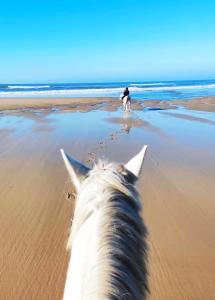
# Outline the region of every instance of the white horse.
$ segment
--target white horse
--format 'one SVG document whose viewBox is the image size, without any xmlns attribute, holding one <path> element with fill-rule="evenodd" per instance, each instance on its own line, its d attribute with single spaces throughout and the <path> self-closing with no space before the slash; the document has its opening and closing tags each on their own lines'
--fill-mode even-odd
<svg viewBox="0 0 215 300">
<path fill-rule="evenodd" d="M 130 96 L 125 96 L 122 101 L 123 103 L 123 110 L 127 112 L 128 111 L 130 111 L 131 105 L 131 103 Z"/>
<path fill-rule="evenodd" d="M 68 249 L 72 251 L 67 274 L 63 300 L 141 300 L 146 299 L 148 290 L 147 285 L 147 242 L 146 244 L 147 231 L 142 218 L 142 207 L 135 184 L 141 171 L 145 153 L 147 146 L 144 146 L 142 150 L 125 165 L 120 165 L 112 163 L 99 162 L 92 170 L 70 157 L 61 149 L 61 153 L 67 169 L 77 192 L 77 196 L 73 221 L 71 231 L 68 242 Z"/>
</svg>

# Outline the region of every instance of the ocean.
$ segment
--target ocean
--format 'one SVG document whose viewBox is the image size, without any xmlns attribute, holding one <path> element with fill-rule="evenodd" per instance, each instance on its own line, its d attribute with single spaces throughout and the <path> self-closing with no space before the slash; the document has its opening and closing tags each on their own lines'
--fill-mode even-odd
<svg viewBox="0 0 215 300">
<path fill-rule="evenodd" d="M 198 97 L 209 96 L 215 96 L 215 80 L 188 80 L 184 81 L 157 81 L 127 82 L 97 83 L 59 83 L 37 84 L 0 84 L 0 98 L 7 97 L 120 97 L 124 88 L 127 86 L 130 90 L 131 98 L 136 99 L 165 100 L 190 99 Z"/>
</svg>

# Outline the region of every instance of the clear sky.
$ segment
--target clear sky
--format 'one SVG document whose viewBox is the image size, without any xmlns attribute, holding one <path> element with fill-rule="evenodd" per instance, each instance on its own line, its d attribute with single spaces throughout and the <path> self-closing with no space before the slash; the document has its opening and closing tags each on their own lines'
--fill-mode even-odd
<svg viewBox="0 0 215 300">
<path fill-rule="evenodd" d="M 90 0 L 86 1 L 60 0 L 10 0 L 1 2 L 0 7 L 0 83 L 13 83 L 74 82 L 86 82 L 148 80 L 199 79 L 215 78 L 215 0 L 209 0 L 118 0 Z"/>
</svg>

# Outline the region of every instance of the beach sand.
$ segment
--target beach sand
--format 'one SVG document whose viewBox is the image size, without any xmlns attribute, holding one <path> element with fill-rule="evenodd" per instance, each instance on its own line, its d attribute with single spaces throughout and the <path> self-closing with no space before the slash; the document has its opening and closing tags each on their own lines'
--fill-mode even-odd
<svg viewBox="0 0 215 300">
<path fill-rule="evenodd" d="M 89 166 L 98 156 L 121 162 L 125 162 L 138 152 L 145 143 L 149 146 L 142 175 L 138 184 L 144 207 L 144 219 L 149 231 L 149 268 L 150 300 L 213 300 L 215 292 L 215 185 L 215 133 L 214 98 L 202 98 L 187 102 L 183 101 L 143 101 L 136 101 L 131 113 L 126 114 L 120 109 L 121 102 L 114 98 L 89 98 L 73 99 L 0 99 L 0 226 L 1 230 L 0 241 L 0 299 L 45 300 L 60 300 L 63 292 L 68 261 L 68 255 L 65 248 L 74 205 L 73 190 L 58 150 L 62 148 Z"/>
<path fill-rule="evenodd" d="M 77 110 L 85 112 L 92 110 L 94 108 L 98 108 L 110 111 L 113 111 L 117 109 L 121 106 L 121 101 L 119 98 L 111 97 L 93 97 L 71 98 L 66 98 L 0 98 L 0 110 L 10 110 L 17 109 L 22 110 L 38 108 L 55 109 L 64 109 L 72 111 L 77 111 Z M 204 111 L 215 112 L 215 97 L 202 97 L 204 98 L 193 99 L 188 101 L 186 100 L 171 100 L 173 101 L 165 100 L 136 100 L 132 101 L 132 108 L 136 110 L 141 110 L 148 107 L 159 109 L 164 109 L 175 108 L 178 106 L 182 106 L 188 109 L 199 110 Z"/>
</svg>

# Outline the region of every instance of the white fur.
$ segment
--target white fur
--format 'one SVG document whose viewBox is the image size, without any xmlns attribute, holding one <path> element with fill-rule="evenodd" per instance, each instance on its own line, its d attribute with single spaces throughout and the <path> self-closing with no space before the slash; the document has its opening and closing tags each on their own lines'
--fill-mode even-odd
<svg viewBox="0 0 215 300">
<path fill-rule="evenodd" d="M 84 296 L 85 290 L 89 291 L 89 287 L 87 290 L 87 285 L 89 285 L 93 280 L 91 272 L 92 272 L 92 269 L 96 267 L 97 258 L 98 238 L 98 225 L 99 215 L 96 209 L 91 216 L 82 226 L 79 230 L 75 237 L 73 241 L 72 248 L 72 253 L 67 274 L 66 282 L 65 286 L 64 295 L 64 300 L 68 300 L 77 299 L 75 300 L 84 299 L 88 298 Z"/>
<path fill-rule="evenodd" d="M 130 97 L 129 96 L 125 96 L 123 99 L 123 110 L 127 112 L 130 111 L 131 105 Z"/>
</svg>

